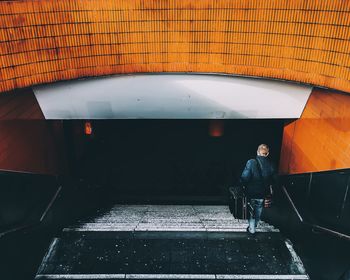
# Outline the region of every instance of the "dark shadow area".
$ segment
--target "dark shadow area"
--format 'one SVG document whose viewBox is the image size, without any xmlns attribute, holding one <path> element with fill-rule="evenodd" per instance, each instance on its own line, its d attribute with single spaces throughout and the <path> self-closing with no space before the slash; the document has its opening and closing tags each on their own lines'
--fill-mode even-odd
<svg viewBox="0 0 350 280">
<path fill-rule="evenodd" d="M 0 237 L 0 272 L 1 278 L 11 280 L 34 279 L 37 270 L 48 248 L 53 237 L 59 235 L 63 227 L 76 222 L 80 218 L 95 213 L 96 209 L 103 209 L 107 194 L 102 189 L 83 188 L 67 178 L 38 174 L 8 172 L 2 171 L 0 177 L 0 182 L 1 186 L 0 197 L 1 202 L 0 207 L 1 226 Z M 48 208 L 60 185 L 62 187 L 62 191 L 58 193 L 57 198 L 53 201 L 52 207 Z M 42 222 L 39 221 L 44 214 L 47 208 L 48 210 Z"/>
<path fill-rule="evenodd" d="M 302 216 L 307 222 L 320 225 L 350 235 L 350 184 L 350 170 L 346 169 L 347 170 L 338 170 L 323 172 L 287 176 L 281 179 L 284 185 L 291 196 Z"/>
<path fill-rule="evenodd" d="M 350 242 L 325 233 L 320 231 L 316 231 L 306 224 L 301 223 L 296 214 L 293 210 L 281 188 L 276 188 L 275 190 L 273 206 L 269 209 L 265 209 L 264 220 L 279 228 L 284 235 L 292 240 L 295 250 L 301 258 L 312 280 L 338 280 L 341 276 L 350 266 Z M 349 234 L 350 225 L 349 196 L 348 189 L 350 170 L 338 170 L 334 171 L 306 174 L 292 175 L 281 178 L 281 182 L 286 188 L 299 212 L 306 223 L 319 225 L 344 234 Z"/>
<path fill-rule="evenodd" d="M 239 176 L 248 158 L 255 157 L 257 146 L 262 143 L 268 143 L 271 148 L 271 156 L 274 162 L 278 164 L 284 122 L 280 120 L 221 120 L 221 136 L 217 137 L 210 135 L 210 120 L 106 120 L 92 122 L 93 131 L 92 135 L 87 135 L 76 133 L 85 123 L 77 121 L 65 123 L 67 131 L 71 131 L 70 136 L 71 157 L 70 161 L 74 176 L 84 185 L 97 186 L 109 189 L 112 198 L 136 196 L 147 197 L 174 196 L 180 197 L 197 196 L 226 196 L 227 186 L 233 184 Z"/>
<path fill-rule="evenodd" d="M 1 186 L 0 197 L 0 232 L 2 232 L 17 227 L 37 223 L 48 204 L 50 200 L 57 190 L 59 184 L 55 176 L 26 173 L 0 171 L 0 182 Z"/>
</svg>

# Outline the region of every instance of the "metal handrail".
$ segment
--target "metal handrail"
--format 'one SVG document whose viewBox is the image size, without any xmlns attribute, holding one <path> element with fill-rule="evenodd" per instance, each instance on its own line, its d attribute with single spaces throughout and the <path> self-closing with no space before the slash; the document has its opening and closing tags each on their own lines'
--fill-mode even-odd
<svg viewBox="0 0 350 280">
<path fill-rule="evenodd" d="M 282 189 L 284 192 L 294 211 L 298 217 L 300 221 L 300 222 L 304 222 L 304 220 L 296 207 L 290 196 L 288 192 L 284 186 L 282 186 Z"/>
<path fill-rule="evenodd" d="M 46 174 L 36 172 L 26 171 L 22 171 L 7 169 L 0 169 L 0 173 L 13 173 L 29 175 L 44 175 Z"/>
<path fill-rule="evenodd" d="M 305 224 L 305 225 L 309 226 L 313 229 L 314 229 L 330 234 L 342 239 L 346 239 L 346 240 L 350 241 L 350 236 L 327 228 L 322 226 L 306 222 L 304 220 L 300 214 L 289 194 L 285 186 L 282 186 L 282 189 L 284 192 L 294 211 L 298 217 L 301 223 Z"/>
<path fill-rule="evenodd" d="M 57 190 L 53 196 L 49 203 L 45 209 L 38 222 L 33 223 L 28 225 L 21 226 L 2 232 L 0 232 L 0 238 L 11 233 L 12 233 L 27 229 L 37 226 L 41 224 L 45 218 L 47 214 L 56 200 L 58 196 L 62 189 L 62 186 L 59 186 Z"/>
<path fill-rule="evenodd" d="M 62 185 L 61 187 L 60 185 L 56 192 L 52 198 L 50 202 L 41 216 L 39 220 L 39 222 L 41 222 L 45 219 L 46 215 L 51 208 L 54 203 L 56 200 L 58 196 L 62 189 Z"/>
</svg>

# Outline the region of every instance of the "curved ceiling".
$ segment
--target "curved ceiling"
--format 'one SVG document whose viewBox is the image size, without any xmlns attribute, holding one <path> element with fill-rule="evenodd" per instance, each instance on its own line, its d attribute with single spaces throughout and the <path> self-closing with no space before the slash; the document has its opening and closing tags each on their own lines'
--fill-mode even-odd
<svg viewBox="0 0 350 280">
<path fill-rule="evenodd" d="M 316 0 L 312 1 L 298 0 L 272 0 L 268 1 L 254 0 L 203 0 L 199 1 L 185 0 L 158 0 L 154 1 L 132 0 L 63 0 L 56 1 L 43 0 L 27 1 L 0 1 L 0 91 L 8 91 L 16 88 L 82 77 L 143 72 L 187 72 L 222 73 L 238 75 L 266 77 L 302 82 L 350 92 L 350 41 L 349 24 L 350 2 L 341 0 Z"/>
<path fill-rule="evenodd" d="M 312 87 L 277 81 L 226 76 L 177 74 L 179 75 L 128 75 L 71 81 L 42 86 L 37 86 L 33 88 L 35 96 L 46 119 L 124 119 L 128 118 L 167 119 L 173 118 L 182 119 L 255 119 L 278 118 L 282 119 L 299 118 L 311 93 Z"/>
</svg>

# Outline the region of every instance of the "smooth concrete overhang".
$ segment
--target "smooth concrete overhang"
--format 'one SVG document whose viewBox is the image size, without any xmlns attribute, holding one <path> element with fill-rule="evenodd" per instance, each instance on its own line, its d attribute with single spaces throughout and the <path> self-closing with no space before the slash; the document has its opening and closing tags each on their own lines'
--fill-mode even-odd
<svg viewBox="0 0 350 280">
<path fill-rule="evenodd" d="M 312 87 L 281 81 L 228 76 L 222 75 L 193 74 L 142 74 L 132 75 L 112 76 L 63 82 L 47 85 L 34 87 L 34 92 L 44 115 L 46 119 L 136 119 L 140 118 L 153 119 L 274 119 L 294 119 L 299 118 L 311 93 Z"/>
</svg>

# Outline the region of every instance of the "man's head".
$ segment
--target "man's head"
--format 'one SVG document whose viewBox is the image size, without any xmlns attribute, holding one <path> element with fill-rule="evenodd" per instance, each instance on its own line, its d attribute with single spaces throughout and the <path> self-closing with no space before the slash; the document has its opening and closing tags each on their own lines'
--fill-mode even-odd
<svg viewBox="0 0 350 280">
<path fill-rule="evenodd" d="M 259 145 L 257 151 L 257 155 L 260 156 L 267 157 L 269 154 L 269 149 L 268 145 L 264 144 L 260 144 L 262 145 Z"/>
</svg>

